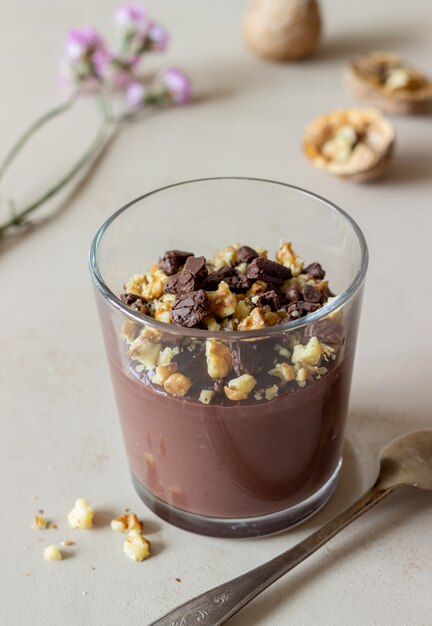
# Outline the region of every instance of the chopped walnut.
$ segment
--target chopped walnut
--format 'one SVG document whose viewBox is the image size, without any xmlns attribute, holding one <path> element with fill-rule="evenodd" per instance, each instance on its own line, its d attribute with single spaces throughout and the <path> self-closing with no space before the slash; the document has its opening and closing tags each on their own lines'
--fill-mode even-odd
<svg viewBox="0 0 432 626">
<path fill-rule="evenodd" d="M 214 317 L 208 317 L 204 319 L 204 323 L 206 324 L 208 330 L 213 331 L 218 331 L 221 329 L 221 325 L 218 323 Z"/>
<path fill-rule="evenodd" d="M 294 347 L 292 358 L 292 362 L 299 365 L 311 365 L 313 366 L 318 364 L 321 358 L 322 354 L 322 349 L 320 343 L 316 337 L 311 337 L 306 345 L 298 344 Z"/>
<path fill-rule="evenodd" d="M 158 366 L 157 365 L 155 373 L 151 379 L 154 384 L 162 386 L 167 379 L 173 374 L 177 371 L 177 367 L 176 363 L 169 363 L 171 364 Z"/>
<path fill-rule="evenodd" d="M 307 368 L 305 367 L 301 367 L 297 369 L 296 380 L 296 382 L 300 385 L 298 386 L 304 387 L 308 378 L 309 378 L 309 373 Z"/>
<path fill-rule="evenodd" d="M 262 400 L 264 396 L 265 390 L 263 389 L 259 389 L 254 392 L 254 399 L 258 401 Z"/>
<path fill-rule="evenodd" d="M 162 333 L 159 331 L 153 328 L 146 326 L 141 331 L 139 336 L 142 338 L 147 339 L 152 342 L 156 344 L 158 344 L 160 341 L 162 337 Z"/>
<path fill-rule="evenodd" d="M 68 516 L 69 523 L 72 528 L 87 529 L 92 528 L 93 522 L 94 511 L 89 505 L 86 499 L 80 499 L 76 500 L 74 508 L 71 511 Z"/>
<path fill-rule="evenodd" d="M 206 342 L 206 354 L 207 370 L 210 377 L 214 379 L 226 377 L 232 368 L 232 362 L 229 347 L 223 343 L 209 338 Z"/>
<path fill-rule="evenodd" d="M 36 514 L 34 518 L 34 522 L 33 527 L 38 530 L 45 529 L 47 525 L 45 518 L 43 516 Z"/>
<path fill-rule="evenodd" d="M 247 292 L 248 297 L 249 296 L 253 296 L 262 294 L 266 292 L 268 288 L 266 283 L 260 280 L 256 280 L 253 284 L 249 289 Z"/>
<path fill-rule="evenodd" d="M 130 320 L 126 320 L 123 324 L 121 330 L 122 333 L 125 338 L 129 343 L 132 342 L 135 337 L 137 328 L 136 324 Z"/>
<path fill-rule="evenodd" d="M 184 396 L 189 390 L 193 384 L 191 380 L 182 374 L 180 373 L 173 373 L 163 382 L 163 386 L 166 391 L 171 394 L 180 396 Z"/>
<path fill-rule="evenodd" d="M 231 400 L 238 401 L 247 399 L 247 398 L 257 383 L 256 379 L 248 374 L 245 374 L 237 378 L 230 380 L 227 386 L 224 387 L 225 395 Z"/>
<path fill-rule="evenodd" d="M 116 518 L 111 521 L 111 528 L 113 531 L 124 532 L 128 532 L 134 530 L 141 532 L 143 530 L 143 526 L 142 522 L 138 519 L 135 513 L 130 512 Z"/>
<path fill-rule="evenodd" d="M 291 356 L 291 352 L 285 347 L 280 345 L 281 344 L 276 344 L 274 348 L 277 353 L 281 356 L 287 358 L 288 358 Z"/>
<path fill-rule="evenodd" d="M 235 313 L 235 317 L 239 320 L 241 321 L 245 319 L 249 316 L 251 312 L 253 307 L 245 300 L 238 300 L 237 305 Z"/>
<path fill-rule="evenodd" d="M 261 308 L 257 307 L 252 311 L 250 315 L 246 318 L 238 325 L 238 329 L 242 331 L 249 330 L 264 328 L 266 326 L 266 322 L 264 313 Z"/>
<path fill-rule="evenodd" d="M 277 261 L 286 267 L 290 268 L 293 276 L 295 277 L 301 274 L 302 270 L 304 266 L 304 260 L 295 253 L 292 247 L 292 242 L 284 242 L 282 241 L 277 251 L 275 256 Z"/>
<path fill-rule="evenodd" d="M 56 560 L 54 561 L 62 560 L 62 555 L 60 551 L 57 546 L 52 544 L 46 547 L 43 552 L 43 558 L 46 560 Z"/>
<path fill-rule="evenodd" d="M 131 530 L 128 535 L 124 543 L 124 551 L 127 556 L 132 560 L 137 562 L 142 561 L 146 559 L 150 556 L 151 545 L 149 541 L 137 530 Z"/>
<path fill-rule="evenodd" d="M 172 306 L 173 302 L 168 300 L 169 301 L 163 301 L 158 304 L 155 310 L 154 318 L 157 320 L 168 324 L 172 322 L 171 311 Z"/>
<path fill-rule="evenodd" d="M 199 397 L 199 401 L 204 404 L 210 404 L 211 401 L 215 394 L 215 392 L 211 390 L 202 390 Z"/>
<path fill-rule="evenodd" d="M 162 343 L 155 343 L 150 339 L 139 336 L 129 345 L 128 355 L 137 360 L 148 369 L 153 369 L 156 365 L 160 353 L 162 348 Z"/>
<path fill-rule="evenodd" d="M 171 348 L 167 346 L 160 352 L 158 357 L 157 364 L 158 366 L 162 366 L 170 364 L 175 356 L 176 356 L 180 353 L 180 349 L 177 347 Z"/>
<path fill-rule="evenodd" d="M 288 363 L 284 362 L 285 363 L 279 363 L 272 369 L 268 371 L 269 375 L 278 377 L 283 381 L 290 382 L 296 378 L 296 373 L 294 367 Z"/>
<path fill-rule="evenodd" d="M 240 246 L 238 245 L 231 245 L 217 252 L 212 262 L 217 270 L 218 269 L 224 266 L 228 266 L 232 263 L 235 263 L 237 260 L 237 251 Z"/>
<path fill-rule="evenodd" d="M 265 312 L 264 317 L 265 321 L 265 325 L 270 327 L 280 323 L 280 318 L 278 314 L 270 311 L 271 312 Z"/>
<path fill-rule="evenodd" d="M 266 400 L 271 400 L 277 397 L 278 395 L 278 387 L 276 384 L 272 386 L 265 389 L 265 396 Z"/>
<path fill-rule="evenodd" d="M 223 280 L 219 284 L 217 291 L 206 291 L 208 297 L 210 309 L 217 317 L 224 318 L 231 316 L 235 312 L 237 305 L 237 300 L 235 294 L 231 292 L 227 284 Z"/>
</svg>

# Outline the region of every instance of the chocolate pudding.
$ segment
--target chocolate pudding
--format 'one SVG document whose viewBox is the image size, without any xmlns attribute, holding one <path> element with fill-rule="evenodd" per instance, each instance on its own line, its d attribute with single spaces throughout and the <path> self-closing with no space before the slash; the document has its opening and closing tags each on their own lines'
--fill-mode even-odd
<svg viewBox="0 0 432 626">
<path fill-rule="evenodd" d="M 141 484 L 161 499 L 186 511 L 213 517 L 240 518 L 264 515 L 289 507 L 308 498 L 327 482 L 335 471 L 340 458 L 352 369 L 352 355 L 348 355 L 327 375 L 306 388 L 286 393 L 269 401 L 233 405 L 208 405 L 159 393 L 123 371 L 116 358 L 110 357 L 110 364 L 126 448 L 132 473 Z"/>
</svg>

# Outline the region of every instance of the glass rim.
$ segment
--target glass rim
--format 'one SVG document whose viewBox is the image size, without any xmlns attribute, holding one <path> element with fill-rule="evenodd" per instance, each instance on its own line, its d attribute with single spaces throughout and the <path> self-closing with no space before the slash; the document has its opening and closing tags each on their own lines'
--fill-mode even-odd
<svg viewBox="0 0 432 626">
<path fill-rule="evenodd" d="M 108 303 L 129 319 L 144 326 L 150 326 L 162 332 L 198 338 L 211 338 L 248 339 L 278 335 L 283 332 L 301 328 L 306 326 L 327 316 L 344 304 L 354 296 L 361 286 L 366 275 L 369 257 L 367 244 L 362 231 L 353 218 L 346 212 L 335 204 L 320 195 L 297 186 L 278 181 L 251 177 L 229 176 L 219 176 L 194 179 L 172 183 L 146 193 L 129 202 L 113 213 L 102 225 L 98 230 L 91 244 L 89 255 L 89 266 L 94 285 L 98 291 Z M 105 282 L 99 269 L 97 258 L 99 247 L 104 235 L 112 223 L 125 211 L 139 202 L 157 193 L 177 187 L 189 184 L 230 180 L 257 182 L 282 186 L 321 202 L 338 214 L 349 223 L 355 234 L 359 243 L 361 255 L 360 268 L 346 289 L 341 293 L 335 296 L 334 300 L 316 311 L 298 319 L 259 329 L 240 331 L 211 331 L 203 329 L 188 328 L 159 321 L 149 316 L 133 310 L 122 302 L 109 288 Z"/>
</svg>

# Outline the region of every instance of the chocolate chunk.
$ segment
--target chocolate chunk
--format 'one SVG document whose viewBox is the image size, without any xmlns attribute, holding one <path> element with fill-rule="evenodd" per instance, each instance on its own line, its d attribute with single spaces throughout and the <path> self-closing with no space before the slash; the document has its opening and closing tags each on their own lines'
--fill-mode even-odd
<svg viewBox="0 0 432 626">
<path fill-rule="evenodd" d="M 189 257 L 193 256 L 193 253 L 176 250 L 172 250 L 164 253 L 163 257 L 160 258 L 158 265 L 161 270 L 166 274 L 170 276 L 178 272 L 181 267 L 183 266 L 187 259 Z"/>
<path fill-rule="evenodd" d="M 306 302 L 302 301 L 297 301 L 296 306 L 301 315 L 302 316 L 306 315 L 315 311 L 322 307 L 319 303 Z"/>
<path fill-rule="evenodd" d="M 230 344 L 231 356 L 233 368 L 237 376 L 240 376 L 244 374 L 248 374 L 252 376 L 260 370 L 262 365 L 262 354 L 252 344 L 244 342 L 231 342 Z"/>
<path fill-rule="evenodd" d="M 255 250 L 248 246 L 241 246 L 237 251 L 237 258 L 239 263 L 249 263 L 259 256 L 259 255 Z"/>
<path fill-rule="evenodd" d="M 321 300 L 321 293 L 315 288 L 311 285 L 307 284 L 305 284 L 302 289 L 302 291 L 303 299 L 308 302 L 315 303 L 319 303 Z"/>
<path fill-rule="evenodd" d="M 316 336 L 319 340 L 325 342 L 323 343 L 337 344 L 341 343 L 343 336 L 343 327 L 339 324 L 329 319 L 323 319 L 312 323 L 305 329 L 305 336 L 308 337 Z"/>
<path fill-rule="evenodd" d="M 325 272 L 322 268 L 320 264 L 316 262 L 313 262 L 304 268 L 302 272 L 304 274 L 309 274 L 311 277 L 316 279 L 321 280 L 325 277 Z"/>
<path fill-rule="evenodd" d="M 206 290 L 217 290 L 218 286 L 221 281 L 224 281 L 233 292 L 247 291 L 251 285 L 251 281 L 242 273 L 236 269 L 229 266 L 223 266 L 214 272 L 210 273 L 204 285 Z"/>
<path fill-rule="evenodd" d="M 275 290 L 271 290 L 264 293 L 258 297 L 257 301 L 257 305 L 260 307 L 269 306 L 272 311 L 277 311 L 280 307 L 280 299 L 278 294 Z"/>
<path fill-rule="evenodd" d="M 148 310 L 146 305 L 140 296 L 130 293 L 124 293 L 120 295 L 120 300 L 125 304 L 134 310 L 144 314 L 148 314 Z"/>
<path fill-rule="evenodd" d="M 229 287 L 231 291 L 236 292 L 247 291 L 251 286 L 251 282 L 246 275 L 241 272 L 237 270 L 234 270 L 234 274 L 226 278 L 225 277 L 225 281 Z"/>
<path fill-rule="evenodd" d="M 285 298 L 289 303 L 293 303 L 297 302 L 302 299 L 300 292 L 296 286 L 292 285 L 285 293 Z"/>
<path fill-rule="evenodd" d="M 229 266 L 223 266 L 215 271 L 210 273 L 207 278 L 203 287 L 207 290 L 217 290 L 218 286 L 221 281 L 225 281 L 226 283 L 227 278 L 234 276 L 234 269 Z"/>
<path fill-rule="evenodd" d="M 204 256 L 196 257 L 192 256 L 187 259 L 183 269 L 184 272 L 190 272 L 194 276 L 197 283 L 203 283 L 208 275 L 208 271 L 206 265 L 206 260 Z"/>
<path fill-rule="evenodd" d="M 178 273 L 171 276 L 165 284 L 163 288 L 164 293 L 177 294 L 184 294 L 192 292 L 196 290 L 197 286 L 197 282 L 195 276 L 190 272 L 183 271 Z"/>
<path fill-rule="evenodd" d="M 198 290 L 181 296 L 177 298 L 171 310 L 172 318 L 174 323 L 188 328 L 195 326 L 201 322 L 204 317 L 208 314 L 209 308 L 209 304 L 207 296 L 204 290 Z"/>
<path fill-rule="evenodd" d="M 277 285 L 281 285 L 286 280 L 290 279 L 292 276 L 291 270 L 278 263 L 269 260 L 262 257 L 258 257 L 252 261 L 247 270 L 246 274 L 248 278 L 256 280 L 258 279 Z"/>
<path fill-rule="evenodd" d="M 224 384 L 225 384 L 223 379 L 219 378 L 220 379 L 213 379 L 213 388 L 217 396 L 223 394 L 224 390 Z"/>
</svg>

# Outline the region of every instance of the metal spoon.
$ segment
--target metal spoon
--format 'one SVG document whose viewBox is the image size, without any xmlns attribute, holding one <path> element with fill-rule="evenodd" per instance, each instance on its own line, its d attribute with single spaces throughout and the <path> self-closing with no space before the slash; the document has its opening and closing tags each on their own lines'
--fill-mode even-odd
<svg viewBox="0 0 432 626">
<path fill-rule="evenodd" d="M 216 587 L 179 606 L 158 620 L 149 626 L 191 626 L 198 623 L 203 626 L 217 626 L 226 622 L 237 612 L 265 589 L 312 554 L 353 521 L 399 487 L 409 486 L 432 491 L 432 429 L 422 431 L 410 432 L 390 442 L 380 451 L 380 470 L 375 484 L 354 503 L 318 530 L 296 545 L 273 559 L 242 575 Z"/>
</svg>

